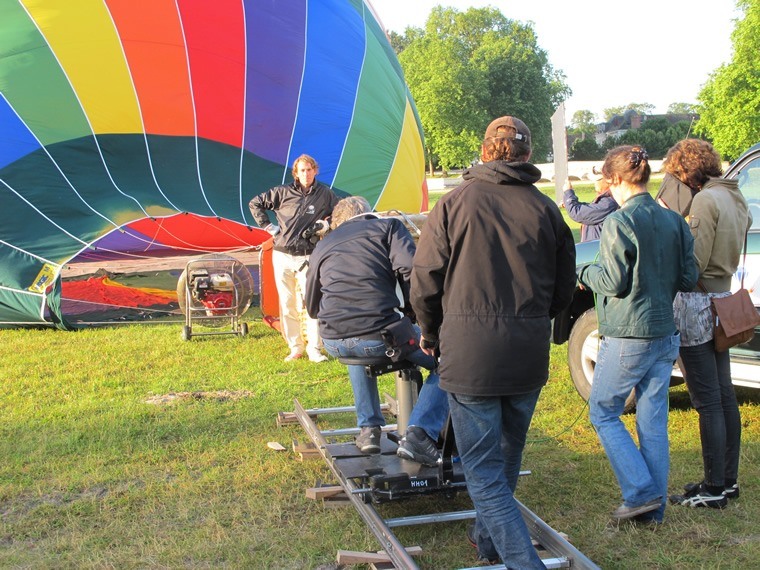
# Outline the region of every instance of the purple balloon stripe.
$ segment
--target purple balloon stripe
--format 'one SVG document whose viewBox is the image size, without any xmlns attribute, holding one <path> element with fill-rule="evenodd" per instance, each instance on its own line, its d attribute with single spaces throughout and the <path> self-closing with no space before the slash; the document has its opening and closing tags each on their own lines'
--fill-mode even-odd
<svg viewBox="0 0 760 570">
<path fill-rule="evenodd" d="M 286 10 L 278 0 L 246 0 L 244 4 L 247 34 L 247 62 L 244 148 L 263 158 L 279 164 L 287 165 L 288 151 L 296 117 L 306 46 L 305 34 L 306 0 L 288 2 Z"/>
</svg>

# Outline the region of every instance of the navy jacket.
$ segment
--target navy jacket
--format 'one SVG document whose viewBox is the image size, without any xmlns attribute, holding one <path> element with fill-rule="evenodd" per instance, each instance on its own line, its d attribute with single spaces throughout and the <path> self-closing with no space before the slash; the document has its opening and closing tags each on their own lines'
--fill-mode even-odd
<svg viewBox="0 0 760 570">
<path fill-rule="evenodd" d="M 598 239 L 600 238 L 604 221 L 613 212 L 618 210 L 619 206 L 609 192 L 605 192 L 599 195 L 590 203 L 581 203 L 572 188 L 564 191 L 563 201 L 564 206 L 570 218 L 576 222 L 582 224 L 581 235 L 581 242 Z"/>
<path fill-rule="evenodd" d="M 414 239 L 401 221 L 391 218 L 378 218 L 371 213 L 348 220 L 329 233 L 318 243 L 309 260 L 305 298 L 306 307 L 310 317 L 318 319 L 321 337 L 329 339 L 339 339 L 366 336 L 377 333 L 391 323 L 401 318 L 404 302 L 401 285 L 409 281 L 415 249 Z"/>
</svg>

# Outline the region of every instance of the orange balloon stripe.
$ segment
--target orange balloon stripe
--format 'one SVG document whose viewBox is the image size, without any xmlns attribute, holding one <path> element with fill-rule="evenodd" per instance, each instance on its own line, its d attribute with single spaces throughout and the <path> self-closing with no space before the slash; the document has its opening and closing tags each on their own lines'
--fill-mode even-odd
<svg viewBox="0 0 760 570">
<path fill-rule="evenodd" d="M 121 39 L 139 102 L 145 132 L 150 134 L 194 136 L 195 128 L 185 46 L 178 14 L 174 0 L 154 0 L 137 3 L 132 0 L 107 0 L 107 4 Z"/>
</svg>

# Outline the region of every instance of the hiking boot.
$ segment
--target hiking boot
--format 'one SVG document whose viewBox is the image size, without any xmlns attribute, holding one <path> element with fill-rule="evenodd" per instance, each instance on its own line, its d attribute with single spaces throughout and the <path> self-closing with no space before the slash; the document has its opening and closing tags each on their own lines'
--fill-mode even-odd
<svg viewBox="0 0 760 570">
<path fill-rule="evenodd" d="M 427 435 L 423 429 L 415 426 L 409 426 L 404 437 L 399 443 L 397 454 L 400 458 L 417 462 L 423 465 L 432 467 L 436 466 L 441 459 L 441 455 L 435 442 Z"/>
<path fill-rule="evenodd" d="M 662 505 L 662 496 L 641 505 L 630 507 L 623 504 L 614 511 L 611 518 L 618 520 L 623 520 L 632 518 L 657 509 Z"/>
<path fill-rule="evenodd" d="M 698 484 L 690 484 L 685 487 L 685 493 L 682 495 L 670 495 L 670 503 L 677 504 L 694 508 L 698 508 L 705 507 L 709 508 L 722 509 L 726 507 L 728 503 L 728 498 L 723 492 L 715 496 L 707 490 L 706 486 L 703 482 Z"/>
<path fill-rule="evenodd" d="M 483 556 L 478 548 L 477 540 L 475 536 L 475 522 L 468 525 L 466 534 L 469 544 L 477 550 L 477 558 L 478 562 L 483 562 L 492 565 L 498 564 L 500 559 L 493 546 L 493 543 L 488 539 L 487 541 L 492 551 L 488 556 Z"/>
<path fill-rule="evenodd" d="M 376 454 L 380 453 L 381 449 L 380 445 L 381 429 L 379 426 L 363 426 L 355 441 L 356 446 L 364 453 L 372 454 Z"/>
<path fill-rule="evenodd" d="M 653 512 L 649 512 L 640 515 L 634 516 L 631 520 L 636 524 L 642 527 L 649 528 L 655 530 L 662 526 L 663 522 L 662 520 L 659 520 L 653 517 Z"/>
</svg>

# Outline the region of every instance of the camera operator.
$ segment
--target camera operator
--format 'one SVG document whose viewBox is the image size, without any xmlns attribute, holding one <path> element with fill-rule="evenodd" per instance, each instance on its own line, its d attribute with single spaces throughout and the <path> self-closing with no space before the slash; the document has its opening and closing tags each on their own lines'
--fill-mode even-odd
<svg viewBox="0 0 760 570">
<path fill-rule="evenodd" d="M 313 362 L 322 362 L 328 359 L 321 352 L 322 345 L 317 322 L 309 317 L 305 319 L 305 343 L 301 331 L 301 313 L 304 306 L 303 298 L 308 260 L 317 240 L 313 240 L 316 225 L 327 227 L 331 212 L 340 199 L 329 187 L 315 180 L 319 170 L 315 159 L 305 154 L 298 157 L 293 164 L 292 173 L 294 180 L 291 184 L 278 186 L 253 198 L 248 205 L 257 223 L 274 237 L 272 260 L 280 306 L 281 331 L 288 344 L 290 351 L 284 361 L 290 361 L 301 358 L 305 355 Z M 271 223 L 266 211 L 274 212 L 276 223 Z"/>
<path fill-rule="evenodd" d="M 381 356 L 387 353 L 381 331 L 401 321 L 405 295 L 401 286 L 408 285 L 415 248 L 412 236 L 399 220 L 387 218 L 382 219 L 371 213 L 370 205 L 364 198 L 353 196 L 340 201 L 333 211 L 332 231 L 317 245 L 311 258 L 307 281 L 305 301 L 309 314 L 318 318 L 325 348 L 332 356 Z M 396 452 L 400 457 L 434 467 L 441 456 L 436 442 L 448 415 L 447 395 L 439 388 L 435 359 L 418 348 L 404 358 L 431 370 L 410 416 L 408 429 Z M 380 453 L 381 427 L 386 424 L 381 410 L 376 378 L 368 376 L 363 365 L 348 365 L 348 372 L 354 395 L 358 425 L 361 429 L 355 443 L 363 453 Z"/>
</svg>

